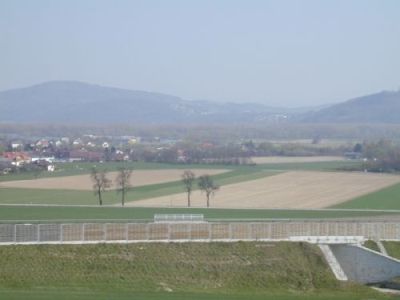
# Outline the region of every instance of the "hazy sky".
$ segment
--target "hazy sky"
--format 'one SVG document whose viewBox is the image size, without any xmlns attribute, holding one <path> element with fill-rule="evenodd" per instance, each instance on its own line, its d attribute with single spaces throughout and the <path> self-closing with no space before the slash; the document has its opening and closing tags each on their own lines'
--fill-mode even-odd
<svg viewBox="0 0 400 300">
<path fill-rule="evenodd" d="M 259 102 L 276 106 L 303 106 L 337 102 L 360 95 L 400 87 L 400 0 L 291 1 L 243 0 L 158 0 L 108 0 L 0 0 L 0 90 L 30 85 L 51 80 L 76 80 L 132 89 L 162 92 L 192 99 L 245 102 Z"/>
</svg>

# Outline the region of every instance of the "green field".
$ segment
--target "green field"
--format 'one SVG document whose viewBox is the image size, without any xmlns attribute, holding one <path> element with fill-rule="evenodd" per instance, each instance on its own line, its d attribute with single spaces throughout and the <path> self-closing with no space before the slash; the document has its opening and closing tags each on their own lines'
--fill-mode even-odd
<svg viewBox="0 0 400 300">
<path fill-rule="evenodd" d="M 370 211 L 331 211 L 327 210 L 321 211 L 285 210 L 230 209 L 184 208 L 154 208 L 112 207 L 72 207 L 20 206 L 0 206 L 0 222 L 5 222 L 9 223 L 13 221 L 17 222 L 22 220 L 29 221 L 69 222 L 97 221 L 121 221 L 125 222 L 141 220 L 152 220 L 155 213 L 174 214 L 203 214 L 208 221 L 219 220 L 240 219 L 244 220 L 255 219 L 259 220 L 278 219 L 309 219 L 332 218 L 348 218 L 378 216 L 390 216 L 399 215 L 399 213 L 386 213 Z"/>
<path fill-rule="evenodd" d="M 283 300 L 294 299 L 363 299 L 368 300 L 391 299 L 366 287 L 338 282 L 330 271 L 317 247 L 302 243 L 245 243 L 212 243 L 206 244 L 190 243 L 180 244 L 78 245 L 4 246 L 0 248 L 0 299 L 7 299 L 158 299 L 238 299 L 279 299 Z"/>
<path fill-rule="evenodd" d="M 400 210 L 400 184 L 397 184 L 378 191 L 359 197 L 347 202 L 334 206 L 334 208 L 355 209 L 377 209 Z"/>
</svg>

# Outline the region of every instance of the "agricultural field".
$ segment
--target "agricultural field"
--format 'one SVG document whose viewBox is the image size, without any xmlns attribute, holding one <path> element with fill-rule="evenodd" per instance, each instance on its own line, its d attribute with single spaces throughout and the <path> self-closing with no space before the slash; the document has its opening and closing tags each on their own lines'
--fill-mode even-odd
<svg viewBox="0 0 400 300">
<path fill-rule="evenodd" d="M 273 156 L 269 156 L 267 157 L 253 157 L 251 158 L 252 162 L 256 163 L 257 164 L 266 164 L 287 163 L 303 163 L 318 162 L 345 161 L 344 157 L 336 156 L 319 156 L 297 157 L 291 157 Z"/>
<path fill-rule="evenodd" d="M 332 208 L 347 209 L 366 209 L 395 210 L 400 210 L 400 184 L 395 184 L 372 193 L 355 198 L 349 201 L 333 206 Z"/>
<path fill-rule="evenodd" d="M 90 189 L 91 183 L 87 181 L 84 189 L 78 190 L 80 183 L 76 176 L 82 176 L 87 179 L 93 163 L 83 163 L 61 164 L 54 173 L 44 173 L 36 180 L 32 174 L 24 173 L 0 176 L 0 206 L 0 220 L 83 220 L 104 219 L 113 220 L 151 219 L 154 213 L 166 211 L 172 213 L 202 213 L 212 219 L 244 218 L 251 219 L 282 218 L 339 218 L 393 215 L 399 212 L 374 211 L 368 212 L 356 210 L 361 208 L 384 209 L 400 209 L 400 201 L 396 201 L 400 185 L 396 175 L 367 174 L 342 171 L 358 165 L 358 161 L 319 161 L 315 162 L 286 162 L 258 164 L 254 166 L 188 165 L 149 163 L 127 163 L 125 167 L 132 168 L 136 174 L 160 174 L 143 178 L 138 175 L 131 177 L 134 187 L 127 195 L 127 201 L 134 207 L 121 209 L 109 207 L 98 208 L 98 200 Z M 194 203 L 198 208 L 186 208 L 186 199 L 180 177 L 185 169 L 195 170 L 197 174 L 209 173 L 221 188 L 211 200 L 211 207 L 221 209 L 205 209 L 205 196 L 200 194 L 196 185 L 193 195 Z M 27 185 L 36 182 L 54 182 L 65 185 L 63 189 L 45 186 L 41 188 L 20 188 L 3 186 L 25 179 Z M 102 193 L 105 206 L 120 206 L 120 195 L 112 190 Z M 103 163 L 99 168 L 114 172 L 124 164 L 118 163 Z M 151 207 L 147 208 L 138 206 L 149 206 L 156 199 L 163 199 L 160 205 L 165 208 Z M 311 209 L 309 208 L 330 207 L 350 210 L 324 211 Z M 168 180 L 168 182 L 146 184 L 146 180 Z M 74 189 L 64 189 L 69 184 L 74 180 Z M 57 205 L 68 206 L 94 206 L 92 207 L 56 207 Z M 167 173 L 174 169 L 172 178 Z M 290 209 L 268 209 L 278 207 Z M 295 208 L 305 208 L 296 212 Z M 30 205 L 25 207 L 12 205 Z M 296 193 L 295 198 L 290 193 Z"/>
<path fill-rule="evenodd" d="M 261 299 L 332 299 L 377 300 L 390 298 L 367 287 L 337 281 L 324 260 L 322 255 L 316 246 L 300 243 L 277 243 L 243 242 L 239 243 L 218 243 L 202 244 L 196 243 L 174 244 L 72 245 L 10 246 L 0 247 L 0 299 L 155 299 L 224 299 Z"/>
<path fill-rule="evenodd" d="M 211 207 L 222 208 L 252 208 L 269 209 L 273 208 L 278 209 L 314 209 L 323 208 L 352 199 L 400 182 L 400 176 L 381 174 L 375 174 L 332 172 L 291 171 L 251 181 L 243 182 L 222 186 L 212 200 Z M 127 205 L 131 206 L 170 207 L 184 207 L 186 204 L 186 194 L 182 193 L 152 199 L 137 201 L 133 201 Z M 204 196 L 198 191 L 192 194 L 192 205 L 196 207 L 204 207 Z"/>
<path fill-rule="evenodd" d="M 17 188 L 41 189 L 70 190 L 87 190 L 91 191 L 93 183 L 88 173 L 84 175 L 79 175 L 47 178 L 43 178 L 27 180 L 12 181 L 0 182 L 0 187 Z M 182 170 L 176 169 L 163 169 L 159 170 L 133 170 L 131 177 L 130 184 L 132 187 L 136 187 L 169 182 L 177 181 L 181 179 L 182 174 Z M 229 171 L 222 169 L 193 169 L 192 171 L 200 176 L 205 174 L 214 175 L 220 174 Z M 106 176 L 112 180 L 117 177 L 117 172 L 108 172 Z M 116 189 L 115 182 L 113 181 L 110 189 Z"/>
</svg>

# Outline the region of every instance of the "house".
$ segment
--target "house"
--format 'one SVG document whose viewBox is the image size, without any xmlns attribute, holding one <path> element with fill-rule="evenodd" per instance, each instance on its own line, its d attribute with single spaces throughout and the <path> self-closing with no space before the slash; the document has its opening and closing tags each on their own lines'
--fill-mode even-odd
<svg viewBox="0 0 400 300">
<path fill-rule="evenodd" d="M 77 161 L 87 161 L 98 162 L 102 160 L 103 160 L 103 153 L 101 152 L 92 151 L 84 150 L 71 150 L 69 156 L 69 160 L 70 162 Z"/>
<path fill-rule="evenodd" d="M 11 145 L 11 149 L 14 150 L 22 150 L 23 148 L 23 144 L 20 142 L 12 142 Z"/>
<path fill-rule="evenodd" d="M 52 163 L 54 162 L 55 158 L 54 156 L 48 157 L 44 157 L 38 156 L 40 157 L 32 157 L 31 160 L 32 163 L 38 161 L 46 161 L 51 164 Z"/>
<path fill-rule="evenodd" d="M 30 163 L 31 161 L 31 157 L 24 152 L 4 152 L 3 154 L 3 158 L 10 160 L 12 164 L 13 165 L 18 167 L 25 163 Z"/>
<path fill-rule="evenodd" d="M 79 146 L 83 145 L 82 139 L 78 138 L 74 140 L 73 143 L 74 146 Z"/>
<path fill-rule="evenodd" d="M 36 143 L 36 147 L 41 148 L 48 148 L 49 146 L 49 141 L 44 139 L 42 139 L 37 142 Z"/>
<path fill-rule="evenodd" d="M 46 160 L 37 160 L 33 162 L 35 164 L 41 168 L 48 171 L 49 172 L 54 172 L 55 168 L 55 165 L 50 162 Z"/>
</svg>

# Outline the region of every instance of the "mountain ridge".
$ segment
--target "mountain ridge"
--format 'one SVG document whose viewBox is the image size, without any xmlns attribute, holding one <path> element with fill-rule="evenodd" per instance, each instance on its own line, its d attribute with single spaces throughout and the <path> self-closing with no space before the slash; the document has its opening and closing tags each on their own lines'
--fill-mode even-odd
<svg viewBox="0 0 400 300">
<path fill-rule="evenodd" d="M 304 108 L 295 108 L 273 107 L 258 103 L 249 103 L 215 102 L 207 100 L 188 100 L 175 96 L 161 93 L 110 87 L 76 81 L 50 81 L 23 88 L 12 89 L 0 92 L 0 122 L 39 123 L 69 123 L 67 122 L 102 124 L 122 123 L 139 124 L 199 124 L 218 123 L 225 124 L 287 122 L 314 123 L 400 123 L 400 91 L 385 91 L 348 100 L 334 105 Z"/>
<path fill-rule="evenodd" d="M 217 103 L 201 100 L 185 100 L 179 97 L 161 93 L 124 89 L 84 83 L 77 81 L 51 81 L 24 88 L 9 90 L 0 92 L 0 105 L 4 108 L 0 112 L 0 121 L 29 122 L 70 122 L 119 123 L 181 123 L 194 122 L 198 123 L 213 122 L 256 122 L 266 120 L 272 120 L 281 114 L 285 114 L 291 109 L 268 107 L 262 104 Z"/>
</svg>

